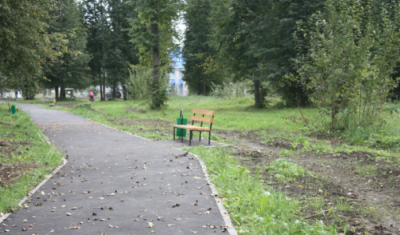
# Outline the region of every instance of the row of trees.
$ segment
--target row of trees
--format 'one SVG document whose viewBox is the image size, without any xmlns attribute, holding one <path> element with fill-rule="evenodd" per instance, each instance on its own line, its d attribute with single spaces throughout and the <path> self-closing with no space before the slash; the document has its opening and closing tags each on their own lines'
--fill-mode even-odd
<svg viewBox="0 0 400 235">
<path fill-rule="evenodd" d="M 101 100 L 105 100 L 105 85 L 111 85 L 114 89 L 122 84 L 125 99 L 132 84 L 145 84 L 150 92 L 151 108 L 158 108 L 165 104 L 167 97 L 167 88 L 163 85 L 164 75 L 169 72 L 170 56 L 177 48 L 176 23 L 182 12 L 187 26 L 183 50 L 185 65 L 184 78 L 192 94 L 209 95 L 214 85 L 223 84 L 226 80 L 239 81 L 247 80 L 252 82 L 255 106 L 260 108 L 265 106 L 265 97 L 271 90 L 280 95 L 288 106 L 303 106 L 311 102 L 331 107 L 333 118 L 342 109 L 351 106 L 349 101 L 358 97 L 358 103 L 380 103 L 397 84 L 393 78 L 397 64 L 399 20 L 398 4 L 391 0 L 260 0 L 256 1 L 238 0 L 84 0 L 78 3 L 74 0 L 62 0 L 20 1 L 2 0 L 0 24 L 1 28 L 0 49 L 3 56 L 0 60 L 0 85 L 7 88 L 21 90 L 26 98 L 32 98 L 40 87 L 61 89 L 56 98 L 65 98 L 65 87 L 84 88 L 90 85 L 100 85 Z M 135 82 L 127 85 L 128 77 L 133 77 Z M 139 81 L 142 74 L 146 75 L 145 83 Z M 148 75 L 151 68 L 151 80 Z"/>
<path fill-rule="evenodd" d="M 160 70 L 168 69 L 170 52 L 176 49 L 175 39 L 177 36 L 174 25 L 183 6 L 180 0 L 165 0 L 161 1 L 151 0 L 85 0 L 78 2 L 74 0 L 40 0 L 24 1 L 2 0 L 0 6 L 0 51 L 2 55 L 0 62 L 0 89 L 22 90 L 23 96 L 28 99 L 33 98 L 40 88 L 56 88 L 56 98 L 65 99 L 65 87 L 81 89 L 93 85 L 99 85 L 101 100 L 105 100 L 105 85 L 112 85 L 114 97 L 117 86 L 122 85 L 125 99 L 127 95 L 126 82 L 130 75 L 130 66 L 141 66 L 148 69 L 152 67 L 153 73 L 151 82 L 152 94 L 152 107 L 157 108 L 163 105 L 166 100 L 166 90 L 160 87 Z"/>
<path fill-rule="evenodd" d="M 265 103 L 264 97 L 269 90 L 266 85 L 282 97 L 287 106 L 305 106 L 311 101 L 315 104 L 328 105 L 334 110 L 348 103 L 360 89 L 366 99 L 367 94 L 374 94 L 379 90 L 384 92 L 379 95 L 379 100 L 384 100 L 397 84 L 393 82 L 393 73 L 396 66 L 399 48 L 398 37 L 399 25 L 397 3 L 391 0 L 261 0 L 254 1 L 240 0 L 224 1 L 220 0 L 188 0 L 185 17 L 187 26 L 185 42 L 183 51 L 186 63 L 184 80 L 188 83 L 192 92 L 205 95 L 209 94 L 213 83 L 220 84 L 225 78 L 231 78 L 235 81 L 248 80 L 252 81 L 256 108 L 264 107 Z M 377 84 L 368 80 L 372 71 L 381 73 L 372 79 L 382 81 Z M 343 94 L 351 91 L 351 95 Z M 352 77 L 347 73 L 353 72 Z M 336 105 L 331 103 L 343 103 Z"/>
</svg>

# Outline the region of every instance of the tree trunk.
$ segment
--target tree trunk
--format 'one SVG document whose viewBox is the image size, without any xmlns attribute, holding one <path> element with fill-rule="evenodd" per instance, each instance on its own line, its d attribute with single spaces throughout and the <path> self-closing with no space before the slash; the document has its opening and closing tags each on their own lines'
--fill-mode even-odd
<svg viewBox="0 0 400 235">
<path fill-rule="evenodd" d="M 113 88 L 112 95 L 113 99 L 116 99 L 116 82 L 114 79 L 113 84 Z"/>
<path fill-rule="evenodd" d="M 128 100 L 128 91 L 126 87 L 126 85 L 122 85 L 123 93 L 123 100 Z"/>
<path fill-rule="evenodd" d="M 60 100 L 62 100 L 66 99 L 65 89 L 64 78 L 61 79 L 60 95 Z"/>
<path fill-rule="evenodd" d="M 257 108 L 261 108 L 263 107 L 263 103 L 260 101 L 262 101 L 260 95 L 260 81 L 258 80 L 254 80 L 254 90 L 255 106 Z"/>
<path fill-rule="evenodd" d="M 58 88 L 60 87 L 56 86 L 55 87 L 55 99 L 58 100 L 59 100 L 59 95 Z"/>
<path fill-rule="evenodd" d="M 103 100 L 103 94 L 102 85 L 101 70 L 101 64 L 100 59 L 101 58 L 97 57 L 98 69 L 98 77 L 99 81 L 100 95 L 101 100 Z M 99 56 L 100 54 L 100 48 L 98 40 L 97 42 L 97 50 Z"/>
<path fill-rule="evenodd" d="M 206 96 L 207 94 L 207 80 L 205 76 L 204 78 L 203 91 L 203 95 Z"/>
<path fill-rule="evenodd" d="M 160 99 L 161 93 L 160 95 L 159 72 L 159 64 L 160 60 L 159 47 L 159 33 L 158 24 L 151 24 L 151 31 L 155 38 L 155 43 L 152 49 L 152 56 L 153 76 L 153 81 L 152 92 L 153 90 L 152 97 L 152 102 L 151 106 L 154 110 L 154 108 L 159 108 L 161 105 Z"/>
<path fill-rule="evenodd" d="M 298 107 L 304 107 L 305 105 L 304 96 L 304 92 L 300 89 L 302 88 L 297 88 L 296 94 Z"/>
<path fill-rule="evenodd" d="M 105 91 L 105 87 L 106 73 L 104 67 L 103 68 L 103 85 L 102 83 L 103 94 L 102 101 L 103 101 L 107 100 L 105 98 L 106 94 Z"/>
</svg>

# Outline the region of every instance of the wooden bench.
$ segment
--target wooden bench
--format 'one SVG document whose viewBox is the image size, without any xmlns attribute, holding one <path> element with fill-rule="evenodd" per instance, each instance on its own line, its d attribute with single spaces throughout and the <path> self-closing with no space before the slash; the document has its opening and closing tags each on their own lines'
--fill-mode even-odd
<svg viewBox="0 0 400 235">
<path fill-rule="evenodd" d="M 56 99 L 55 99 L 49 103 L 49 106 L 55 106 L 56 102 Z"/>
<path fill-rule="evenodd" d="M 209 132 L 209 144 L 210 146 L 211 133 L 212 125 L 214 117 L 215 111 L 209 110 L 204 110 L 194 109 L 192 110 L 193 116 L 192 115 L 190 119 L 193 123 L 190 125 L 174 125 L 173 128 L 174 134 L 173 132 L 174 138 L 175 141 L 175 136 L 176 128 L 184 129 L 189 131 L 189 145 L 191 145 L 191 141 L 193 136 L 193 131 L 197 131 L 200 133 L 199 140 L 200 143 L 201 139 L 202 132 Z M 203 127 L 203 122 L 211 123 L 209 127 Z M 200 126 L 195 126 L 194 123 L 196 122 L 200 122 Z M 181 139 L 183 143 L 183 138 L 181 135 Z M 203 116 L 196 116 L 196 114 L 201 115 Z M 212 117 L 205 117 L 205 115 L 210 116 Z"/>
</svg>

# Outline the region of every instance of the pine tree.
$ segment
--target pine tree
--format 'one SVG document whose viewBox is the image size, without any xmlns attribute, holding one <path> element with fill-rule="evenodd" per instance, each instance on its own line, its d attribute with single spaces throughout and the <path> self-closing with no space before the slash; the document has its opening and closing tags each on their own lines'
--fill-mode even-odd
<svg viewBox="0 0 400 235">
<path fill-rule="evenodd" d="M 229 7 L 229 18 L 224 22 L 221 25 L 216 36 L 220 46 L 220 59 L 224 60 L 224 64 L 230 67 L 231 72 L 237 80 L 245 79 L 249 79 L 253 81 L 254 91 L 255 107 L 260 108 L 265 107 L 265 101 L 264 99 L 266 90 L 263 86 L 263 81 L 267 81 L 267 75 L 260 68 L 262 61 L 269 58 L 268 47 L 271 33 L 269 29 L 271 19 L 270 12 L 273 7 L 272 0 L 253 1 L 239 0 L 233 0 Z"/>
<path fill-rule="evenodd" d="M 221 76 L 218 76 L 217 72 L 213 71 L 207 71 L 207 63 L 215 58 L 216 54 L 215 48 L 210 45 L 210 37 L 212 32 L 211 13 L 211 0 L 189 0 L 187 3 L 185 18 L 186 26 L 185 38 L 183 50 L 183 56 L 185 63 L 185 68 L 183 80 L 186 82 L 191 92 L 204 95 L 208 95 L 210 93 L 212 84 L 221 84 Z"/>
</svg>

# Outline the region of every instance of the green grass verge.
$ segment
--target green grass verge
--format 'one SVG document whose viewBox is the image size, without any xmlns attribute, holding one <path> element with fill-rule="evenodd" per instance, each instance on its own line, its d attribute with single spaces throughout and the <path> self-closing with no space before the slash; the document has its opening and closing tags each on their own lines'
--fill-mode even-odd
<svg viewBox="0 0 400 235">
<path fill-rule="evenodd" d="M 53 145 L 48 143 L 48 138 L 43 135 L 40 130 L 32 121 L 29 116 L 20 110 L 15 114 L 9 113 L 7 104 L 0 104 L 0 140 L 7 144 L 7 146 L 0 147 L 0 168 L 4 171 L 14 172 L 10 179 L 6 178 L 2 178 L 2 182 L 0 185 L 0 213 L 6 213 L 13 209 L 17 208 L 19 201 L 31 190 L 39 183 L 56 167 L 62 163 L 63 154 L 56 149 Z M 5 172 L 0 175 L 4 176 Z"/>
<path fill-rule="evenodd" d="M 223 199 L 224 204 L 230 214 L 239 234 L 316 234 L 320 235 L 327 234 L 337 234 L 336 227 L 326 226 L 321 221 L 317 221 L 312 225 L 301 219 L 301 212 L 300 202 L 287 197 L 284 193 L 275 191 L 271 188 L 266 188 L 261 181 L 257 179 L 257 176 L 252 176 L 247 168 L 239 166 L 239 162 L 230 157 L 230 153 L 227 149 L 219 147 L 209 148 L 199 147 L 197 148 L 191 148 L 190 151 L 200 156 L 207 166 L 212 180 L 216 186 L 219 194 Z"/>
</svg>

